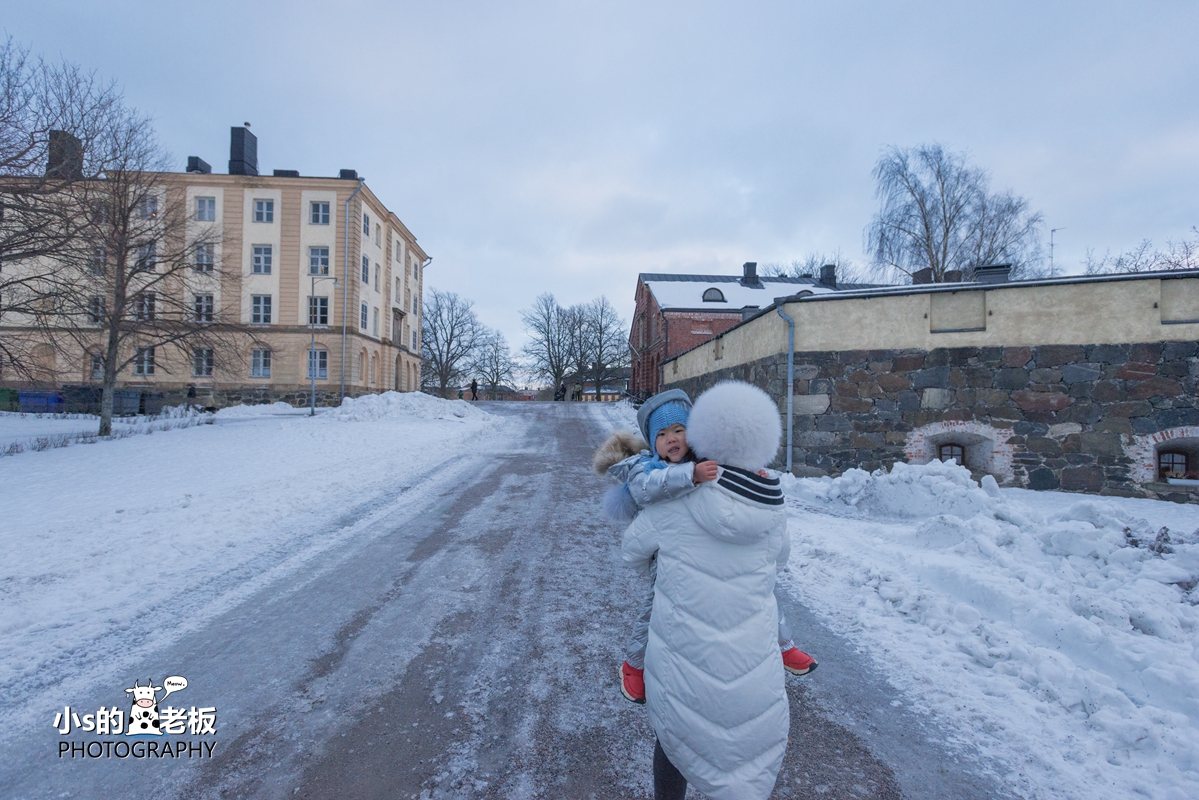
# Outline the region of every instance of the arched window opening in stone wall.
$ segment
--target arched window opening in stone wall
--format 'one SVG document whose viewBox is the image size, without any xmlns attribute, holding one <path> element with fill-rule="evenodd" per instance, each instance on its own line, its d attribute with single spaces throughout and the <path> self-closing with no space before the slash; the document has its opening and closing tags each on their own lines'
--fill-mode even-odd
<svg viewBox="0 0 1199 800">
<path fill-rule="evenodd" d="M 953 460 L 975 473 L 991 474 L 1002 484 L 1013 482 L 1013 446 L 1007 442 L 1013 433 L 1010 429 L 999 429 L 987 424 L 971 421 L 944 421 L 923 426 L 908 433 L 904 448 L 908 463 L 923 464 L 936 460 Z"/>
<path fill-rule="evenodd" d="M 954 443 L 944 443 L 939 446 L 939 460 L 943 462 L 952 461 L 962 466 L 967 466 L 965 460 L 965 448 L 961 445 Z"/>
</svg>

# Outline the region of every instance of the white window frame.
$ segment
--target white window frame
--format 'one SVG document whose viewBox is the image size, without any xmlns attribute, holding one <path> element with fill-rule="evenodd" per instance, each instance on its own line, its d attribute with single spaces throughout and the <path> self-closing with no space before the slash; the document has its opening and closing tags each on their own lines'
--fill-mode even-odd
<svg viewBox="0 0 1199 800">
<path fill-rule="evenodd" d="M 271 349 L 253 349 L 251 361 L 251 378 L 271 378 Z"/>
<path fill-rule="evenodd" d="M 138 204 L 138 211 L 140 219 L 155 219 L 158 215 L 158 197 L 151 195 L 141 198 Z"/>
<path fill-rule="evenodd" d="M 268 275 L 272 274 L 273 264 L 273 245 L 267 244 L 263 245 L 252 245 L 252 274 Z"/>
<path fill-rule="evenodd" d="M 309 311 L 308 324 L 319 327 L 329 325 L 328 305 L 329 298 L 326 296 L 309 296 L 309 300 L 308 307 Z"/>
<path fill-rule="evenodd" d="M 154 291 L 138 293 L 134 299 L 135 321 L 151 321 L 155 319 L 156 295 Z"/>
<path fill-rule="evenodd" d="M 368 304 L 362 301 L 360 308 L 360 330 L 367 330 L 368 314 Z"/>
<path fill-rule="evenodd" d="M 379 292 L 380 288 L 381 267 L 377 262 L 375 265 L 375 271 L 374 290 Z"/>
<path fill-rule="evenodd" d="M 254 199 L 254 208 L 253 221 L 257 223 L 273 223 L 273 219 L 274 203 L 273 199 Z"/>
<path fill-rule="evenodd" d="M 318 380 L 325 380 L 328 376 L 328 351 L 323 349 L 314 350 L 306 349 L 304 354 L 308 364 L 306 379 L 312 380 L 315 365 L 315 378 Z"/>
<path fill-rule="evenodd" d="M 370 237 L 370 219 L 369 214 L 363 212 L 363 232 L 365 236 Z"/>
<path fill-rule="evenodd" d="M 101 295 L 94 295 L 89 298 L 89 309 L 88 307 L 89 321 L 93 324 L 99 324 L 104 321 L 105 311 L 105 298 Z"/>
<path fill-rule="evenodd" d="M 196 204 L 195 220 L 209 222 L 215 221 L 215 212 L 216 206 L 215 197 L 201 196 L 195 198 Z"/>
<path fill-rule="evenodd" d="M 194 253 L 194 261 L 193 268 L 196 272 L 205 273 L 212 273 L 214 269 L 215 258 L 214 254 L 215 246 L 211 243 L 203 243 L 195 245 Z"/>
<path fill-rule="evenodd" d="M 328 275 L 330 266 L 330 247 L 309 247 L 309 275 Z"/>
<path fill-rule="evenodd" d="M 319 225 L 326 225 L 330 224 L 330 203 L 326 201 L 312 201 L 310 204 L 310 224 Z"/>
<path fill-rule="evenodd" d="M 155 367 L 155 347 L 137 347 L 135 352 L 134 367 L 134 374 L 146 376 L 154 375 Z"/>
<path fill-rule="evenodd" d="M 194 312 L 194 321 L 202 323 L 210 323 L 214 321 L 214 316 L 215 306 L 213 294 L 209 293 L 194 294 L 193 308 Z"/>
<path fill-rule="evenodd" d="M 362 262 L 362 282 L 369 285 L 370 277 L 370 266 L 369 257 L 365 254 L 361 256 Z"/>
<path fill-rule="evenodd" d="M 212 377 L 215 365 L 214 352 L 211 348 L 199 348 L 192 351 L 192 377 Z"/>
<path fill-rule="evenodd" d="M 379 321 L 380 317 L 379 312 L 379 308 L 373 308 L 372 321 L 372 327 L 373 335 L 377 337 L 379 334 Z"/>
<path fill-rule="evenodd" d="M 136 249 L 135 263 L 134 272 L 149 271 L 155 271 L 157 264 L 157 243 L 155 239 L 151 241 L 138 245 Z"/>
<path fill-rule="evenodd" d="M 99 246 L 93 247 L 92 260 L 90 266 L 92 275 L 99 276 L 106 274 L 107 254 L 106 249 Z"/>
<path fill-rule="evenodd" d="M 262 325 L 270 325 L 272 322 L 272 295 L 267 294 L 263 295 L 251 295 L 251 324 Z"/>
<path fill-rule="evenodd" d="M 91 354 L 91 380 L 102 380 L 104 371 L 104 359 L 102 355 L 94 353 Z"/>
</svg>

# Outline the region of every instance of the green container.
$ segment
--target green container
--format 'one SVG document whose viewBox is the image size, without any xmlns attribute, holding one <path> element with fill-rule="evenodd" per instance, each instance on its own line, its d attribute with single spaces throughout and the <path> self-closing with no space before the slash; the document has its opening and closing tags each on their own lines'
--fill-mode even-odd
<svg viewBox="0 0 1199 800">
<path fill-rule="evenodd" d="M 0 388 L 0 411 L 10 411 L 14 412 L 19 411 L 19 394 L 17 389 Z"/>
</svg>

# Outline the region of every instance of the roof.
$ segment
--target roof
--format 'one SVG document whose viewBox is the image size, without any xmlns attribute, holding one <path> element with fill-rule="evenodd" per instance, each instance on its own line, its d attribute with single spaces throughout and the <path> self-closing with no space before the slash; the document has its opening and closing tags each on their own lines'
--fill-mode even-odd
<svg viewBox="0 0 1199 800">
<path fill-rule="evenodd" d="M 756 284 L 746 285 L 740 275 L 709 275 L 642 273 L 639 278 L 651 292 L 660 309 L 664 311 L 692 311 L 740 313 L 745 307 L 765 307 L 771 305 L 776 297 L 794 295 L 805 291 L 815 295 L 837 293 L 841 291 L 862 288 L 856 284 L 846 284 L 833 288 L 822 284 L 815 277 L 791 277 L 759 276 Z M 703 300 L 705 290 L 716 288 L 724 299 L 719 301 Z"/>
</svg>

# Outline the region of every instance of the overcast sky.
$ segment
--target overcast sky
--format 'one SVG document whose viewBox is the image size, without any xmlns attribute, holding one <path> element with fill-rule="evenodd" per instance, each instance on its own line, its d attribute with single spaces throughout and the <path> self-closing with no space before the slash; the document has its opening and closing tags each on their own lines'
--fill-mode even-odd
<svg viewBox="0 0 1199 800">
<path fill-rule="evenodd" d="M 1148 237 L 1158 244 L 1186 237 L 1199 215 L 1199 2 L 727 2 L 320 2 L 64 2 L 6 3 L 3 31 L 44 56 L 73 60 L 120 82 L 130 103 L 154 115 L 161 139 L 182 169 L 189 154 L 226 170 L 229 127 L 249 120 L 259 140 L 260 170 L 295 169 L 306 175 L 335 175 L 340 168 L 356 168 L 433 257 L 426 284 L 470 297 L 484 322 L 503 331 L 516 348 L 524 341 L 518 312 L 547 290 L 565 305 L 607 295 L 628 320 L 638 271 L 737 273 L 743 261 L 778 262 L 838 249 L 853 261 L 864 263 L 862 232 L 877 207 L 870 172 L 884 146 L 941 142 L 991 172 L 993 188 L 1024 194 L 1057 232 L 1056 263 L 1077 273 L 1087 249 L 1121 251 Z"/>
</svg>

